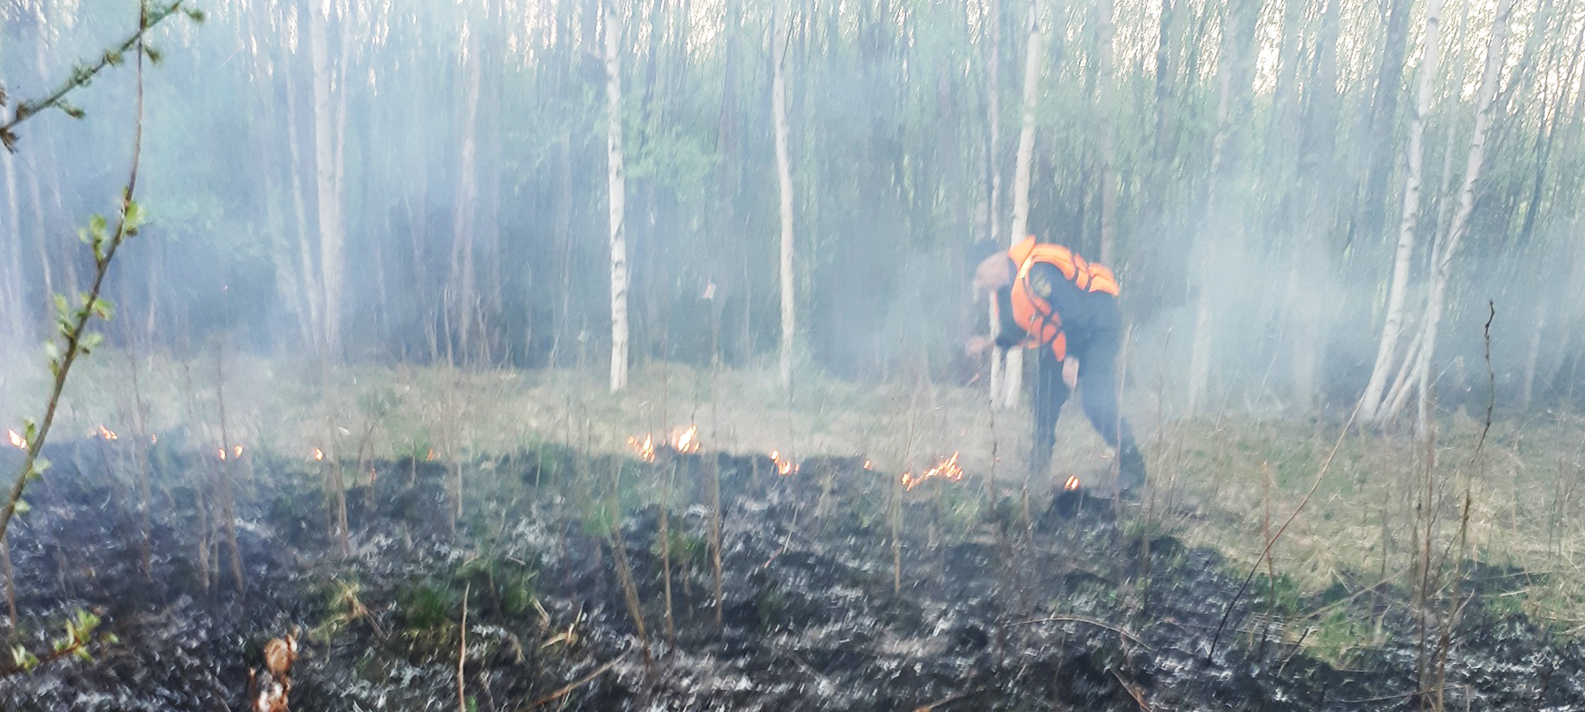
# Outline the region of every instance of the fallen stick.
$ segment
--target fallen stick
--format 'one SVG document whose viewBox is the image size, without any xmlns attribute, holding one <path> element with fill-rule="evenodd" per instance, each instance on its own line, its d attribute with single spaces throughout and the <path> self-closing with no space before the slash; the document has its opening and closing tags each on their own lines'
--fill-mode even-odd
<svg viewBox="0 0 1585 712">
<path fill-rule="evenodd" d="M 1144 712 L 1150 712 L 1150 707 L 1144 700 L 1140 692 L 1136 690 L 1134 686 L 1130 685 L 1127 681 L 1123 679 L 1118 670 L 1114 668 L 1110 670 L 1113 675 L 1136 702 Z"/>
<path fill-rule="evenodd" d="M 630 650 L 614 658 L 587 675 L 535 701 L 529 705 L 519 709 L 524 710 L 534 709 L 556 700 L 587 684 L 611 669 L 615 664 L 625 658 L 632 651 Z"/>
<path fill-rule="evenodd" d="M 975 691 L 961 692 L 934 702 L 914 708 L 913 712 L 934 712 L 935 709 L 942 706 L 965 698 L 978 693 Z"/>
<path fill-rule="evenodd" d="M 1154 653 L 1153 649 L 1136 636 L 1124 629 L 1093 619 L 1075 616 L 1053 616 L 1044 618 L 1032 619 L 1013 623 L 1012 625 L 1024 625 L 1048 622 L 1075 622 L 1087 624 L 1115 632 L 1133 642 L 1143 647 L 1148 651 Z"/>
</svg>

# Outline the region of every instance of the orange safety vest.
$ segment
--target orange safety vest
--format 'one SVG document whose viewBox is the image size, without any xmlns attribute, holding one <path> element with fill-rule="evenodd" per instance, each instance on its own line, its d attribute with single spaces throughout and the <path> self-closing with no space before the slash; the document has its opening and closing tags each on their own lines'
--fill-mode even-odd
<svg viewBox="0 0 1585 712">
<path fill-rule="evenodd" d="M 1038 261 L 1055 265 L 1066 279 L 1083 291 L 1108 293 L 1115 296 L 1120 293 L 1113 271 L 1104 266 L 1089 262 L 1065 246 L 1037 242 L 1033 235 L 1006 252 L 1018 268 L 1017 277 L 1011 286 L 1011 302 L 1014 320 L 1030 335 L 1023 345 L 1032 349 L 1048 343 L 1059 361 L 1066 358 L 1066 338 L 1061 327 L 1061 316 L 1052 309 L 1048 301 L 1031 290 L 1028 280 L 1029 271 Z"/>
</svg>

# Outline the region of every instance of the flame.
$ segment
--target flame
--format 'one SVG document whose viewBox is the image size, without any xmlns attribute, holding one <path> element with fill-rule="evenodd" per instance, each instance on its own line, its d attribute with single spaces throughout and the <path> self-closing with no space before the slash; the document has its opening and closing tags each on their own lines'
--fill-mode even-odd
<svg viewBox="0 0 1585 712">
<path fill-rule="evenodd" d="M 433 449 L 428 449 L 426 456 L 426 461 L 432 461 L 436 459 L 436 455 Z"/>
<path fill-rule="evenodd" d="M 323 451 L 317 447 L 313 447 L 312 450 L 312 459 L 317 462 L 319 461 L 323 461 L 324 457 Z"/>
<path fill-rule="evenodd" d="M 27 449 L 28 445 L 27 440 L 19 435 L 15 430 L 8 429 L 7 432 L 10 443 L 13 447 L 20 449 Z"/>
<path fill-rule="evenodd" d="M 905 489 L 911 490 L 919 484 L 927 480 L 939 477 L 955 482 L 961 480 L 964 475 L 964 471 L 958 464 L 959 453 L 955 452 L 951 456 L 935 466 L 917 476 L 907 473 L 902 474 L 901 482 Z"/>
<path fill-rule="evenodd" d="M 696 425 L 690 425 L 687 429 L 677 436 L 674 443 L 674 447 L 677 452 L 683 454 L 689 454 L 698 452 L 700 448 L 700 444 Z"/>
<path fill-rule="evenodd" d="M 792 459 L 781 455 L 778 451 L 773 450 L 770 454 L 771 459 L 775 465 L 779 475 L 784 477 L 790 474 L 798 471 L 799 467 Z"/>
<path fill-rule="evenodd" d="M 240 459 L 243 453 L 244 449 L 242 445 L 237 445 L 233 447 L 233 457 Z"/>
<path fill-rule="evenodd" d="M 1064 484 L 1064 490 L 1069 491 L 1077 490 L 1080 486 L 1080 479 L 1075 475 L 1070 475 Z"/>
<path fill-rule="evenodd" d="M 217 450 L 218 459 L 222 461 L 227 460 L 227 451 L 223 446 Z"/>
<path fill-rule="evenodd" d="M 654 462 L 656 457 L 654 441 L 652 436 L 646 435 L 642 441 L 639 440 L 635 437 L 628 437 L 629 445 L 635 450 L 644 462 Z"/>
<path fill-rule="evenodd" d="M 102 424 L 98 426 L 98 432 L 103 439 L 107 441 L 115 441 L 119 439 L 115 432 L 110 430 Z"/>
<path fill-rule="evenodd" d="M 863 465 L 863 470 L 869 471 L 873 470 L 873 462 L 869 459 L 865 459 Z"/>
</svg>

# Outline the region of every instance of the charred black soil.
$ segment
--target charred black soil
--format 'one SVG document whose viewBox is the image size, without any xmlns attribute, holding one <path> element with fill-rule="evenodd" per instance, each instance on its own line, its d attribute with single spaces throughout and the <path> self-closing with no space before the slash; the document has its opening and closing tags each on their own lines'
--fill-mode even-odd
<svg viewBox="0 0 1585 712">
<path fill-rule="evenodd" d="M 1243 578 L 1213 550 L 1186 547 L 1149 526 L 1145 506 L 1074 492 L 1025 504 L 1017 495 L 985 507 L 979 483 L 930 481 L 902 494 L 898 547 L 892 547 L 894 480 L 866 469 L 863 458 L 811 459 L 784 477 L 769 458 L 663 453 L 656 464 L 585 456 L 550 447 L 465 468 L 463 515 L 453 523 L 447 467 L 426 461 L 344 464 L 351 552 L 337 555 L 321 484 L 328 464 L 277 461 L 257 452 L 229 461 L 155 448 L 150 576 L 143 573 L 138 490 L 120 445 L 86 440 L 49 448 L 54 469 L 28 493 L 32 511 L 14 525 L 10 543 L 21 622 L 8 643 L 43 652 L 73 610 L 95 610 L 119 642 L 96 642 L 92 660 L 64 659 L 0 681 L 0 706 L 18 710 L 240 710 L 263 642 L 299 626 L 304 642 L 291 696 L 294 710 L 458 709 L 459 619 L 467 603 L 462 706 L 479 710 L 1044 710 L 1049 709 L 1420 710 L 1423 669 L 1446 668 L 1437 690 L 1448 709 L 1585 709 L 1585 647 L 1532 624 L 1499 602 L 1524 579 L 1511 571 L 1466 565 L 1444 665 L 1435 664 L 1441 625 L 1422 633 L 1420 618 L 1401 592 L 1342 582 L 1314 597 L 1258 575 L 1235 604 L 1213 652 L 1212 641 Z M 244 591 L 239 593 L 210 491 L 223 466 L 234 480 Z M 1360 639 L 1335 665 L 1312 656 L 1303 639 L 1354 634 Z M 627 559 L 649 643 L 647 655 L 616 570 Z M 716 481 L 721 505 L 720 604 L 717 608 L 712 528 Z M 671 626 L 667 624 L 663 558 L 671 562 Z"/>
</svg>

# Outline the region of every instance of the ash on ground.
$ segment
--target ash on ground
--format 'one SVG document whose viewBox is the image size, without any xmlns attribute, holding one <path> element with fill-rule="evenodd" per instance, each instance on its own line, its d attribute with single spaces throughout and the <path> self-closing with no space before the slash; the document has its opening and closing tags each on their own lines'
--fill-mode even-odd
<svg viewBox="0 0 1585 712">
<path fill-rule="evenodd" d="M 429 461 L 330 464 L 277 461 L 259 453 L 229 461 L 157 448 L 153 460 L 147 573 L 139 489 L 126 452 L 101 440 L 50 447 L 54 469 L 28 493 L 32 511 L 16 520 L 9 538 L 21 619 L 7 644 L 46 652 L 73 611 L 92 610 L 102 618 L 90 660 L 61 660 L 0 680 L 0 708 L 16 710 L 244 710 L 249 668 L 261 668 L 263 643 L 297 628 L 304 646 L 293 677 L 292 704 L 296 710 L 454 710 L 462 697 L 468 710 L 654 710 L 1411 710 L 1427 704 L 1486 710 L 1585 709 L 1585 648 L 1488 604 L 1523 577 L 1467 564 L 1454 603 L 1422 616 L 1401 592 L 1342 581 L 1319 596 L 1300 595 L 1282 580 L 1256 576 L 1227 613 L 1244 580 L 1214 550 L 1187 547 L 1151 528 L 1142 506 L 1075 491 L 1028 502 L 1010 493 L 991 506 L 982 480 L 928 481 L 907 492 L 859 458 L 810 459 L 784 477 L 769 457 L 662 453 L 654 464 L 584 456 L 551 447 L 466 467 L 460 518 L 454 503 L 457 470 Z M 1313 656 L 1314 639 L 1341 633 L 1360 637 L 1336 666 Z M 333 535 L 335 502 L 323 493 L 334 477 L 346 483 L 347 548 Z M 234 568 L 218 483 L 232 483 L 238 563 Z M 713 545 L 718 500 L 720 551 Z"/>
</svg>

